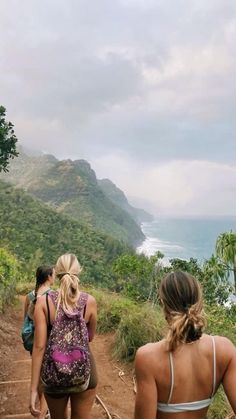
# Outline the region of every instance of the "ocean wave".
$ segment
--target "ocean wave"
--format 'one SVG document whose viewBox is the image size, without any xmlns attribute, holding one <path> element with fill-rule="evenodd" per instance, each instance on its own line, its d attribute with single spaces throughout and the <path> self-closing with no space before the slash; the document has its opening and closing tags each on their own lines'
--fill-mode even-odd
<svg viewBox="0 0 236 419">
<path fill-rule="evenodd" d="M 184 251 L 184 247 L 180 246 L 179 244 L 175 244 L 167 241 L 162 241 L 156 238 L 150 237 L 146 237 L 146 238 L 142 244 L 136 249 L 137 253 L 143 253 L 147 256 L 150 256 L 154 254 L 159 250 L 160 251 L 166 251 L 175 253 L 176 252 L 182 252 Z"/>
</svg>

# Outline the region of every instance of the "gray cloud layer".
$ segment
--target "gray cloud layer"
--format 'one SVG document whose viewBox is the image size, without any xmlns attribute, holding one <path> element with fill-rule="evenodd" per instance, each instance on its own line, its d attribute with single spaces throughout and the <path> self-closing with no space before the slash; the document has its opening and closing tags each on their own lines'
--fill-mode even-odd
<svg viewBox="0 0 236 419">
<path fill-rule="evenodd" d="M 152 167 L 177 160 L 218 162 L 223 165 L 234 165 L 236 152 L 235 137 L 236 122 L 235 118 L 236 98 L 235 74 L 236 68 L 236 4 L 234 0 L 115 0 L 84 1 L 80 0 L 55 0 L 35 2 L 31 0 L 4 0 L 0 6 L 0 60 L 1 78 L 0 83 L 1 101 L 7 108 L 9 118 L 15 123 L 17 133 L 23 144 L 50 152 L 60 157 L 86 158 L 96 165 L 100 174 L 117 180 L 118 184 L 132 194 L 131 184 L 113 172 L 127 168 L 114 166 L 108 174 L 109 160 L 117 163 L 116 156 L 124 155 L 123 162 L 134 168 L 140 164 L 148 170 Z M 133 169 L 136 177 L 139 172 Z"/>
</svg>

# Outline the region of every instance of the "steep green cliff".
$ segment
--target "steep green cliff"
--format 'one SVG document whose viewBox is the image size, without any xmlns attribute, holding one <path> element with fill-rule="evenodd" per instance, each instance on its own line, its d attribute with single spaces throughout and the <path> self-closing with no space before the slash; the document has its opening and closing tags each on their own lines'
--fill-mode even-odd
<svg viewBox="0 0 236 419">
<path fill-rule="evenodd" d="M 104 193 L 113 203 L 117 205 L 128 213 L 129 213 L 132 218 L 139 224 L 143 222 L 152 221 L 154 217 L 150 214 L 144 210 L 139 208 L 136 208 L 129 204 L 128 200 L 125 195 L 123 191 L 118 188 L 115 184 L 108 179 L 100 179 L 102 180 L 98 180 L 98 184 Z"/>
<path fill-rule="evenodd" d="M 59 212 L 68 215 L 78 221 L 126 242 L 135 247 L 144 240 L 144 236 L 139 226 L 131 215 L 110 199 L 103 191 L 99 185 L 94 171 L 91 168 L 88 162 L 84 160 L 78 160 L 74 161 L 68 160 L 59 161 L 54 157 L 49 155 L 35 156 L 28 156 L 21 151 L 20 156 L 11 163 L 8 176 L 2 175 L 2 179 L 6 179 L 14 184 L 23 188 L 32 195 L 40 199 L 50 205 Z"/>
<path fill-rule="evenodd" d="M 84 268 L 84 274 L 87 280 L 93 282 L 99 282 L 105 284 L 111 280 L 110 265 L 114 257 L 128 250 L 127 245 L 76 221 L 67 216 L 60 214 L 45 204 L 29 195 L 20 189 L 16 189 L 7 183 L 0 181 L 0 238 L 1 246 L 7 248 L 15 254 L 22 262 L 27 270 L 27 265 L 33 261 L 34 266 L 38 257 L 40 264 L 45 263 L 54 264 L 59 255 L 68 252 L 72 252 L 76 254 Z"/>
</svg>

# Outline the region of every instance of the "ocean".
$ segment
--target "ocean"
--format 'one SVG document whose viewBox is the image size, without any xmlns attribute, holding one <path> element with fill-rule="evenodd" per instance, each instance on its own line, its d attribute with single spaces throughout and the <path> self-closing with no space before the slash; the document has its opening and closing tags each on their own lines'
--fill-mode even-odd
<svg viewBox="0 0 236 419">
<path fill-rule="evenodd" d="M 219 218 L 160 218 L 150 222 L 142 223 L 141 229 L 146 237 L 145 241 L 137 249 L 138 253 L 143 253 L 148 256 L 152 255 L 158 250 L 162 252 L 165 257 L 164 261 L 167 262 L 172 258 L 179 258 L 189 260 L 190 257 L 196 258 L 201 263 L 208 258 L 214 253 L 216 239 L 220 233 L 232 230 L 236 232 L 236 217 L 223 217 Z"/>
</svg>

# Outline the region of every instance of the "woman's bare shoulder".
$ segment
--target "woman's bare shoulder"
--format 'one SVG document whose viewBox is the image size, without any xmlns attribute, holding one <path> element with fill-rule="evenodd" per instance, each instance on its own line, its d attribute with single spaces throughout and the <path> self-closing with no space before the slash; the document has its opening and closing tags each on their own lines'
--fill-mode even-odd
<svg viewBox="0 0 236 419">
<path fill-rule="evenodd" d="M 92 305 L 96 305 L 96 300 L 92 295 L 88 294 L 88 298 L 87 302 Z"/>
<path fill-rule="evenodd" d="M 232 341 L 226 337 L 222 336 L 214 336 L 215 341 L 217 350 L 223 353 L 230 354 L 236 354 L 236 348 Z"/>
<path fill-rule="evenodd" d="M 204 338 L 209 340 L 209 338 L 214 339 L 216 350 L 217 357 L 219 360 L 219 358 L 226 361 L 231 359 L 232 357 L 236 357 L 236 348 L 232 341 L 226 337 L 217 335 L 213 336 L 204 334 L 203 337 Z"/>
<path fill-rule="evenodd" d="M 226 337 L 217 335 L 212 335 L 206 334 L 204 333 L 201 339 L 210 341 L 210 340 L 214 339 L 215 343 L 218 348 L 222 348 L 224 349 L 232 347 L 234 347 L 234 346 L 231 340 Z"/>
<path fill-rule="evenodd" d="M 166 348 L 164 338 L 163 340 L 153 343 L 148 343 L 142 346 L 138 349 L 136 353 L 136 357 L 142 358 L 149 357 L 155 357 L 162 352 L 166 351 Z"/>
<path fill-rule="evenodd" d="M 164 352 L 165 351 L 166 351 L 165 347 L 164 340 L 154 343 L 148 343 L 137 350 L 135 358 L 135 367 L 136 371 L 144 370 L 150 374 L 153 375 L 154 371 L 156 372 L 158 365 L 157 365 L 160 361 Z"/>
</svg>

